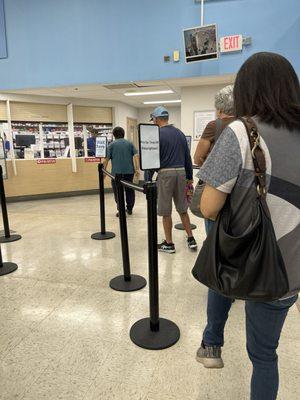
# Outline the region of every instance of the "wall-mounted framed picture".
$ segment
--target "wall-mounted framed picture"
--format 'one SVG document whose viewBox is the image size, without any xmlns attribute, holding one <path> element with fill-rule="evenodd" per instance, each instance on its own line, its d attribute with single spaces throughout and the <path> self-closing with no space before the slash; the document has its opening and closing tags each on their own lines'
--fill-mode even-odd
<svg viewBox="0 0 300 400">
<path fill-rule="evenodd" d="M 204 130 L 208 123 L 216 119 L 216 115 L 215 110 L 208 110 L 206 111 L 195 111 L 194 114 L 194 125 L 193 140 L 199 141 L 201 137 Z"/>
<path fill-rule="evenodd" d="M 216 24 L 212 24 L 208 25 L 200 26 L 186 29 L 183 32 L 186 63 L 196 62 L 206 60 L 219 58 L 218 57 L 217 27 Z"/>
</svg>

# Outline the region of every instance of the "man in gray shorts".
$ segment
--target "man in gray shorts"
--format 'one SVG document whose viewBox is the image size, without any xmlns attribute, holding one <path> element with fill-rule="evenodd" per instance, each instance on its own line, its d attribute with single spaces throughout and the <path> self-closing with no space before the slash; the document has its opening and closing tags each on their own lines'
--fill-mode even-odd
<svg viewBox="0 0 300 400">
<path fill-rule="evenodd" d="M 175 253 L 175 246 L 172 239 L 172 200 L 174 200 L 176 209 L 180 216 L 188 237 L 187 240 L 188 247 L 193 250 L 197 250 L 197 244 L 192 233 L 189 216 L 187 212 L 188 206 L 186 195 L 186 189 L 188 184 L 193 182 L 193 171 L 191 158 L 185 135 L 180 130 L 169 124 L 169 113 L 165 108 L 160 106 L 155 109 L 151 115 L 151 120 L 160 127 L 160 161 L 161 167 L 158 173 L 157 183 L 158 191 L 158 215 L 162 216 L 165 235 L 165 239 L 162 243 L 158 244 L 158 250 L 169 253 Z"/>
</svg>

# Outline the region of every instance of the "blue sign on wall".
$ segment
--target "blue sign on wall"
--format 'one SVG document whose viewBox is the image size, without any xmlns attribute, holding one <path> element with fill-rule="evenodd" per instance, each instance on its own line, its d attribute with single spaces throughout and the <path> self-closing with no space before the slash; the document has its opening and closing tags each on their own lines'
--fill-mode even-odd
<svg viewBox="0 0 300 400">
<path fill-rule="evenodd" d="M 4 4 L 4 0 L 0 0 L 0 58 L 7 58 L 7 49 L 6 34 L 5 19 Z"/>
</svg>

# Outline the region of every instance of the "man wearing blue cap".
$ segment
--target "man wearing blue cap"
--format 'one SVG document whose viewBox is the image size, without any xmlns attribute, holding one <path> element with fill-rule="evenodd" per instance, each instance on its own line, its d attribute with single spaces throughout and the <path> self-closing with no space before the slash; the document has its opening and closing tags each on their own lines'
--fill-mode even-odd
<svg viewBox="0 0 300 400">
<path fill-rule="evenodd" d="M 158 244 L 158 250 L 164 252 L 171 253 L 175 253 L 175 246 L 172 239 L 172 200 L 174 200 L 176 209 L 180 216 L 188 237 L 187 240 L 188 247 L 193 250 L 197 250 L 197 244 L 192 233 L 189 216 L 187 212 L 188 206 L 186 195 L 186 189 L 187 185 L 193 182 L 193 171 L 191 158 L 186 138 L 184 134 L 178 129 L 169 123 L 169 113 L 166 108 L 160 106 L 155 109 L 151 115 L 151 120 L 160 127 L 160 164 L 161 168 L 158 172 L 157 184 L 158 192 L 158 215 L 162 216 L 165 235 L 165 239 L 162 243 Z"/>
</svg>

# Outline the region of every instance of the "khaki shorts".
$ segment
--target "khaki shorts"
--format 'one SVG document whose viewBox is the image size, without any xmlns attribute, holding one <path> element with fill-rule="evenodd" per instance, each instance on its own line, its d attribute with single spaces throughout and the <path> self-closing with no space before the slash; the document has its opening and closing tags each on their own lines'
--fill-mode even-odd
<svg viewBox="0 0 300 400">
<path fill-rule="evenodd" d="M 185 193 L 186 183 L 186 173 L 184 168 L 179 168 L 175 169 L 168 169 L 162 170 L 158 172 L 157 182 L 158 196 L 158 216 L 170 216 L 172 213 L 172 200 L 173 198 L 176 209 L 179 214 L 187 213 L 188 205 L 186 199 Z"/>
</svg>

